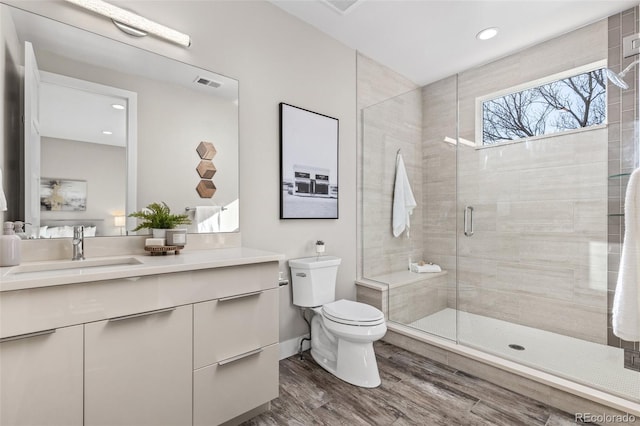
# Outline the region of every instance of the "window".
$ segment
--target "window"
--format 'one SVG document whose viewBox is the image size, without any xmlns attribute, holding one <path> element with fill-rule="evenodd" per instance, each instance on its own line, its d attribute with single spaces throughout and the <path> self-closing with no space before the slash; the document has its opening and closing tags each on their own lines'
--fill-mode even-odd
<svg viewBox="0 0 640 426">
<path fill-rule="evenodd" d="M 524 139 L 604 124 L 606 120 L 606 76 L 602 67 L 594 70 L 592 66 L 590 71 L 572 70 L 560 77 L 556 76 L 518 91 L 513 90 L 508 93 L 479 99 L 482 126 L 481 131 L 483 145 L 491 145 L 502 142 Z"/>
</svg>

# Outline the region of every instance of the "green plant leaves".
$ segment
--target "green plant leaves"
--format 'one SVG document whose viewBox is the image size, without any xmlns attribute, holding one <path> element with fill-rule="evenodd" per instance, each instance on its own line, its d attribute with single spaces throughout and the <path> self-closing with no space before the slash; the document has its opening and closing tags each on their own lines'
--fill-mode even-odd
<svg viewBox="0 0 640 426">
<path fill-rule="evenodd" d="M 144 228 L 167 229 L 172 229 L 181 224 L 192 224 L 187 214 L 179 214 L 181 215 L 172 214 L 168 205 L 164 202 L 159 203 L 155 202 L 150 204 L 144 209 L 130 214 L 129 217 L 133 217 L 144 220 L 133 229 L 133 231 L 137 231 Z"/>
</svg>

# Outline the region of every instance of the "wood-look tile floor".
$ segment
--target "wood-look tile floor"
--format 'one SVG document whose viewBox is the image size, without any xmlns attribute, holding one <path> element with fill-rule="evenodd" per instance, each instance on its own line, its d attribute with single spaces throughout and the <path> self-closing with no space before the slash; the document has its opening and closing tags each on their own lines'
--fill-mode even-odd
<svg viewBox="0 0 640 426">
<path fill-rule="evenodd" d="M 307 351 L 301 361 L 296 355 L 280 362 L 280 396 L 272 402 L 271 410 L 260 415 L 242 424 L 247 426 L 260 425 L 423 425 L 465 425 L 528 425 L 558 426 L 574 424 L 573 415 L 558 410 L 527 397 L 384 342 L 376 342 L 375 346 L 382 383 L 377 389 L 366 389 L 353 386 L 338 379 L 318 366 Z"/>
</svg>

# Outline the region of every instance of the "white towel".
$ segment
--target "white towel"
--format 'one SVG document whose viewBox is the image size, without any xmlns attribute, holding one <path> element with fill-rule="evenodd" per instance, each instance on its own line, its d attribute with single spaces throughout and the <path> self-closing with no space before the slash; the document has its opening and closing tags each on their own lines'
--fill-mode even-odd
<svg viewBox="0 0 640 426">
<path fill-rule="evenodd" d="M 7 209 L 7 203 L 3 187 L 2 178 L 2 171 L 0 168 L 0 211 L 6 211 Z"/>
<path fill-rule="evenodd" d="M 220 206 L 196 206 L 195 211 L 194 219 L 196 223 L 198 233 L 199 232 L 220 232 L 220 216 L 219 214 L 220 210 Z"/>
<path fill-rule="evenodd" d="M 640 341 L 640 168 L 632 173 L 627 187 L 625 201 L 625 232 L 618 278 L 615 293 L 613 307 L 613 331 L 615 335 L 626 341 Z"/>
<path fill-rule="evenodd" d="M 442 270 L 440 266 L 435 264 L 424 264 L 420 265 L 419 263 L 411 263 L 410 268 L 411 272 L 418 273 L 435 273 L 442 272 Z"/>
<path fill-rule="evenodd" d="M 402 157 L 398 152 L 396 159 L 396 171 L 393 201 L 392 230 L 394 237 L 399 237 L 406 229 L 409 237 L 410 220 L 410 216 L 413 210 L 417 205 L 413 195 Z"/>
</svg>

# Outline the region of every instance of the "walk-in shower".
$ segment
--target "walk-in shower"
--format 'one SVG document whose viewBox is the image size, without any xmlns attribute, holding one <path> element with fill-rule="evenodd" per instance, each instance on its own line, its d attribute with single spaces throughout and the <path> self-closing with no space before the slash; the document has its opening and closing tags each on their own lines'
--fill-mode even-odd
<svg viewBox="0 0 640 426">
<path fill-rule="evenodd" d="M 639 31 L 637 7 L 493 62 L 449 77 L 362 110 L 362 283 L 384 283 L 385 305 L 389 321 L 552 374 L 636 403 L 640 403 L 640 368 L 625 368 L 625 353 L 638 353 L 638 342 L 623 341 L 611 332 L 611 307 L 616 284 L 624 224 L 623 194 L 630 174 L 637 167 L 640 148 L 638 131 L 639 87 L 635 58 L 622 58 L 621 37 Z M 411 219 L 411 234 L 394 238 L 390 230 L 396 151 L 401 150 L 417 204 Z M 443 272 L 418 274 L 407 270 L 409 262 L 432 262 L 441 266 Z"/>
</svg>

